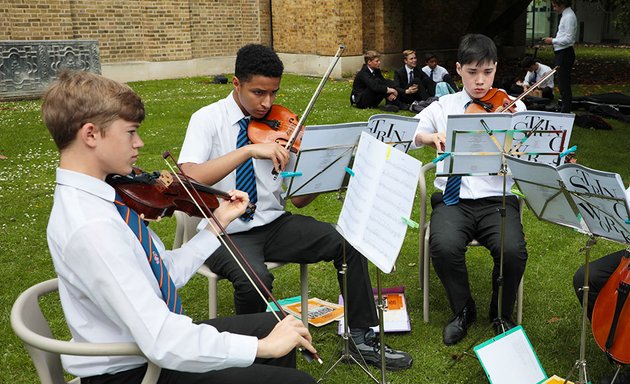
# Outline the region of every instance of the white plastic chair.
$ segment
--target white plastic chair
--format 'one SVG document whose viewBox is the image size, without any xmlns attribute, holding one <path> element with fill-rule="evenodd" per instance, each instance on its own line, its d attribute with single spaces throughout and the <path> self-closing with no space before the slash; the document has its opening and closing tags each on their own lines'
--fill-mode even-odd
<svg viewBox="0 0 630 384">
<path fill-rule="evenodd" d="M 181 211 L 175 211 L 174 215 L 177 221 L 175 238 L 173 248 L 178 248 L 196 234 L 196 228 L 201 219 L 200 218 L 192 217 Z M 225 278 L 213 272 L 204 264 L 198 269 L 197 273 L 207 278 L 208 282 L 208 296 L 209 318 L 217 318 L 217 285 L 219 280 Z M 300 264 L 300 276 L 301 304 L 302 308 L 308 308 L 308 264 Z M 266 262 L 267 269 L 271 270 L 288 264 L 289 263 L 270 262 Z M 308 316 L 302 316 L 302 320 L 305 326 L 308 327 Z"/>
<path fill-rule="evenodd" d="M 430 162 L 422 166 L 418 184 L 418 188 L 421 200 L 420 205 L 419 242 L 419 281 L 420 287 L 423 291 L 423 316 L 424 322 L 429 322 L 429 282 L 430 260 L 429 236 L 430 234 L 430 221 L 427 221 L 427 206 L 428 202 L 426 180 L 426 172 L 435 169 L 436 165 Z M 519 285 L 517 295 L 517 323 L 521 324 L 522 320 L 523 300 L 523 285 L 524 275 Z M 524 200 L 519 198 L 519 206 L 522 222 L 523 206 Z M 470 246 L 482 246 L 475 239 L 467 245 Z"/>
<path fill-rule="evenodd" d="M 10 317 L 11 325 L 15 333 L 23 342 L 34 364 L 42 384 L 59 384 L 66 383 L 59 354 L 87 356 L 100 356 L 143 355 L 136 343 L 96 343 L 74 342 L 58 340 L 53 337 L 47 321 L 43 315 L 39 306 L 39 298 L 58 290 L 58 279 L 54 278 L 37 284 L 29 288 L 18 296 L 12 308 Z M 141 384 L 148 384 L 157 383 L 161 369 L 149 361 L 147 371 Z M 75 378 L 69 383 L 79 383 L 79 378 Z"/>
</svg>

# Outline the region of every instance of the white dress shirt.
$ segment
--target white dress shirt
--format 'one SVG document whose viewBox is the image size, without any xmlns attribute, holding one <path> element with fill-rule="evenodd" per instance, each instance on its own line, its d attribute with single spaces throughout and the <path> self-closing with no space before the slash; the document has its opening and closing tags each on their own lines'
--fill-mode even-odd
<svg viewBox="0 0 630 384">
<path fill-rule="evenodd" d="M 533 85 L 534 83 L 538 81 L 548 73 L 551 72 L 551 68 L 544 64 L 538 62 L 538 69 L 534 72 L 528 71 L 524 79 L 523 84 L 529 86 Z M 541 89 L 547 87 L 554 88 L 554 82 L 553 77 L 555 76 L 551 76 L 540 84 L 538 88 Z M 533 82 L 532 80 L 535 72 L 536 78 Z"/>
<path fill-rule="evenodd" d="M 461 91 L 454 94 L 451 94 L 440 97 L 438 101 L 434 102 L 415 116 L 419 121 L 416 134 L 423 133 L 435 133 L 442 132 L 446 133 L 448 115 L 461 114 L 465 113 L 466 107 L 472 100 L 466 91 Z M 461 183 L 460 198 L 465 199 L 476 199 L 494 196 L 502 196 L 503 192 L 503 176 L 462 176 Z M 435 187 L 443 191 L 446 185 L 447 177 L 436 177 L 434 183 Z M 506 184 L 506 191 L 509 195 L 513 184 L 512 178 L 508 176 Z M 519 101 L 516 105 L 517 111 L 526 110 L 525 105 Z M 444 163 L 439 161 L 438 166 L 439 171 Z"/>
<path fill-rule="evenodd" d="M 568 7 L 563 10 L 558 28 L 557 34 L 552 40 L 554 51 L 556 51 L 564 49 L 574 45 L 577 38 L 578 25 L 576 16 L 571 7 Z"/>
<path fill-rule="evenodd" d="M 115 190 L 103 181 L 84 174 L 57 168 L 57 185 L 47 231 L 48 243 L 59 282 L 59 293 L 66 320 L 74 341 L 100 343 L 135 342 L 148 358 L 161 367 L 178 371 L 201 372 L 232 367 L 244 367 L 253 364 L 257 349 L 257 338 L 221 332 L 210 326 L 194 324 L 189 317 L 170 312 L 164 301 L 156 279 L 147 260 L 145 252 L 135 234 L 123 220 L 114 204 Z M 177 250 L 166 251 L 160 239 L 150 230 L 155 246 L 162 258 L 176 287 L 182 287 L 199 267 L 220 245 L 214 234 L 204 230 Z M 133 369 L 145 363 L 145 359 L 137 356 L 93 357 L 62 355 L 64 368 L 73 375 L 84 377 Z"/>
<path fill-rule="evenodd" d="M 428 76 L 435 82 L 442 82 L 445 75 L 448 75 L 448 71 L 443 67 L 439 65 L 437 65 L 433 70 L 433 75 L 431 78 L 431 68 L 427 65 L 422 68 L 422 69 L 424 73 Z"/>
<path fill-rule="evenodd" d="M 237 138 L 240 128 L 237 122 L 245 117 L 233 97 L 232 93 L 225 98 L 202 108 L 194 113 L 191 117 L 178 161 L 182 163 L 190 162 L 195 163 L 200 163 L 223 156 L 235 150 L 237 145 Z M 255 227 L 270 223 L 284 213 L 285 200 L 281 197 L 282 191 L 282 178 L 278 177 L 276 181 L 272 175 L 273 163 L 268 159 L 253 159 L 253 164 L 256 177 L 256 184 L 258 197 L 254 219 L 248 222 L 236 219 L 226 229 L 228 233 L 243 232 Z M 235 189 L 236 183 L 236 170 L 234 170 L 213 186 L 224 191 Z"/>
</svg>

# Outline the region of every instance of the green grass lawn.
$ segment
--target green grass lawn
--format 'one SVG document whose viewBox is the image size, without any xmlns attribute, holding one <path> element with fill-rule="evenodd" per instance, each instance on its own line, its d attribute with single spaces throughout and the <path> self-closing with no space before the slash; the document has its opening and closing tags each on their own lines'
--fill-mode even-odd
<svg viewBox="0 0 630 384">
<path fill-rule="evenodd" d="M 55 276 L 47 248 L 45 232 L 54 188 L 54 175 L 58 154 L 39 116 L 40 101 L 0 103 L 0 154 L 7 157 L 0 161 L 0 234 L 0 261 L 2 268 L 0 297 L 0 383 L 32 383 L 37 381 L 34 369 L 21 342 L 14 336 L 9 323 L 10 308 L 17 295 L 31 285 Z M 418 230 L 409 229 L 394 273 L 382 276 L 383 286 L 405 285 L 413 330 L 408 334 L 386 335 L 387 343 L 410 352 L 415 361 L 412 370 L 386 375 L 394 383 L 482 383 L 487 380 L 477 360 L 465 358 L 452 367 L 452 356 L 458 354 L 475 341 L 482 342 L 494 336 L 487 319 L 490 290 L 491 259 L 484 249 L 470 249 L 468 260 L 473 294 L 479 309 L 479 319 L 471 328 L 468 337 L 458 345 L 446 348 L 442 343 L 442 328 L 451 315 L 443 289 L 435 274 L 431 272 L 431 322 L 422 322 L 422 296 L 418 281 Z M 524 220 L 529 256 L 525 277 L 524 328 L 547 373 L 565 376 L 579 356 L 581 310 L 572 290 L 572 274 L 585 261 L 580 249 L 588 238 L 574 231 L 538 220 L 526 209 Z M 206 77 L 142 82 L 129 84 L 143 97 L 148 113 L 140 132 L 145 143 L 138 166 L 149 171 L 166 168 L 160 154 L 166 150 L 179 154 L 189 117 L 196 110 L 227 95 L 232 85 L 211 85 Z M 630 181 L 628 143 L 630 139 L 630 126 L 608 119 L 613 126 L 612 131 L 597 131 L 574 127 L 571 144 L 578 144 L 578 161 L 588 167 L 619 173 L 626 184 Z M 309 119 L 308 124 L 324 124 L 363 121 L 381 111 L 352 109 L 348 102 L 351 80 L 329 80 Z M 319 78 L 285 75 L 277 101 L 298 113 L 304 109 L 319 82 Z M 339 296 L 333 266 L 321 263 L 309 267 L 310 296 L 333 301 Z M 184 305 L 192 319 L 201 320 L 207 316 L 207 286 L 204 278 L 196 276 L 182 292 Z M 336 222 L 342 205 L 335 194 L 325 194 L 300 211 L 324 221 Z M 313 330 L 314 342 L 326 364 L 337 360 L 340 345 L 334 325 Z M 289 266 L 277 270 L 274 292 L 277 299 L 299 294 L 298 266 Z M 589 328 L 587 339 L 588 370 L 595 382 L 613 370 L 592 339 Z M 342 365 L 327 376 L 327 383 L 368 383 L 367 377 L 356 367 Z M 43 302 L 58 337 L 68 337 L 58 303 L 53 299 Z M 231 285 L 224 281 L 220 283 L 219 314 L 233 314 Z M 152 225 L 167 245 L 172 244 L 175 228 L 173 218 Z M 617 244 L 601 239 L 592 250 L 592 257 L 596 258 L 622 248 Z M 430 161 L 435 155 L 431 149 L 419 149 L 410 154 L 424 162 Z M 300 361 L 298 366 L 319 378 L 324 367 Z M 599 85 L 599 91 L 616 90 L 630 94 L 630 85 Z M 593 87 L 575 85 L 574 94 L 583 94 Z M 372 281 L 376 285 L 376 270 L 372 266 Z M 419 217 L 417 205 L 412 217 Z"/>
</svg>

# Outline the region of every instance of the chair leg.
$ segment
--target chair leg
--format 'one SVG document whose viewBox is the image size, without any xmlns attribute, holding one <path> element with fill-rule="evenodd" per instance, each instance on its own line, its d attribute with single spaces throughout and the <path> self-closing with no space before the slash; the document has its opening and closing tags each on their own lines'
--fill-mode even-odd
<svg viewBox="0 0 630 384">
<path fill-rule="evenodd" d="M 300 264 L 300 271 L 301 293 L 301 301 L 302 311 L 304 314 L 304 308 L 306 308 L 306 313 L 308 313 L 308 264 Z M 305 327 L 308 328 L 309 325 L 308 320 L 308 316 L 302 316 L 302 320 Z"/>
<path fill-rule="evenodd" d="M 209 319 L 213 319 L 217 317 L 217 284 L 218 280 L 216 276 L 208 276 L 208 287 Z"/>
<path fill-rule="evenodd" d="M 423 269 L 423 319 L 425 323 L 429 323 L 429 280 L 430 258 L 429 243 L 428 228 L 425 235 L 424 242 Z"/>
<path fill-rule="evenodd" d="M 518 287 L 517 300 L 517 324 L 521 324 L 522 323 L 523 301 L 524 278 L 523 276 Z"/>
</svg>

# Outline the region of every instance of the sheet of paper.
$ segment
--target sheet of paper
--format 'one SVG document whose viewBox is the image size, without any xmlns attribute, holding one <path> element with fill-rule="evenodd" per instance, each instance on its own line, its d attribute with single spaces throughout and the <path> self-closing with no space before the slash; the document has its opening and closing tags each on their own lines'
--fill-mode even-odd
<svg viewBox="0 0 630 384">
<path fill-rule="evenodd" d="M 547 378 L 547 377 L 522 327 L 518 326 L 505 333 L 475 347 L 474 350 L 491 384 L 536 384 Z"/>
<path fill-rule="evenodd" d="M 383 314 L 384 324 L 384 333 L 397 332 L 406 332 L 411 331 L 411 324 L 407 308 L 407 304 L 404 292 L 404 286 L 398 286 L 400 287 L 385 288 L 382 292 L 382 296 L 385 301 Z M 338 334 L 343 336 L 344 328 L 344 319 L 341 318 L 338 325 Z M 378 294 L 375 292 L 374 296 L 375 302 L 378 306 Z M 372 328 L 375 332 L 379 332 L 379 326 L 373 326 Z M 343 305 L 343 297 L 339 294 L 339 303 Z"/>
<path fill-rule="evenodd" d="M 286 190 L 285 195 L 289 197 L 340 190 L 342 186 L 344 178 L 346 174 L 345 169 L 349 164 L 360 135 L 366 126 L 365 122 L 348 123 L 328 125 L 310 126 L 305 130 L 298 156 L 292 155 L 292 159 L 286 169 L 290 172 L 301 172 L 300 176 L 292 177 L 285 179 Z"/>
<path fill-rule="evenodd" d="M 495 175 L 501 170 L 502 153 L 511 154 L 517 157 L 538 163 L 558 165 L 562 160 L 557 155 L 568 148 L 574 117 L 570 114 L 563 114 L 535 111 L 525 111 L 512 114 L 493 113 L 489 114 L 474 114 L 452 115 L 448 117 L 447 124 L 445 151 L 453 154 L 437 165 L 436 176 L 453 174 L 468 175 Z"/>
<path fill-rule="evenodd" d="M 403 218 L 410 218 L 411 212 L 421 165 L 420 161 L 379 141 L 363 131 L 360 139 L 352 171 L 354 175 L 350 180 L 338 224 L 341 234 L 360 252 L 385 273 L 389 273 L 393 267 L 403 242 L 407 227 Z"/>
<path fill-rule="evenodd" d="M 406 153 L 414 145 L 412 145 L 419 120 L 415 118 L 390 114 L 378 114 L 370 117 L 367 124 L 366 131 L 377 139 L 398 149 Z"/>
<path fill-rule="evenodd" d="M 630 208 L 626 198 L 625 189 L 621 178 L 618 174 L 590 169 L 578 164 L 566 164 L 559 167 L 559 172 L 568 190 L 574 198 L 582 219 L 592 234 L 625 244 L 630 244 L 630 225 L 624 222 L 630 218 Z"/>
<path fill-rule="evenodd" d="M 536 167 L 534 163 L 513 157 L 507 155 L 506 160 L 512 173 L 512 177 L 519 189 L 525 196 L 526 202 L 530 208 L 539 219 L 548 221 L 580 230 L 583 229 L 580 222 L 579 213 L 571 203 L 571 198 L 562 192 L 562 180 L 556 169 L 552 167 Z"/>
<path fill-rule="evenodd" d="M 630 244 L 630 224 L 625 222 L 630 216 L 630 208 L 623 182 L 618 174 L 596 170 L 577 164 L 565 164 L 556 168 L 550 165 L 535 163 L 507 156 L 506 160 L 510 167 L 514 179 L 521 192 L 525 195 L 526 201 L 534 213 L 541 219 L 567 226 L 592 234 L 625 244 Z"/>
</svg>

